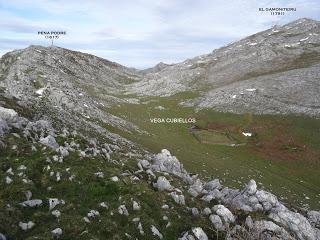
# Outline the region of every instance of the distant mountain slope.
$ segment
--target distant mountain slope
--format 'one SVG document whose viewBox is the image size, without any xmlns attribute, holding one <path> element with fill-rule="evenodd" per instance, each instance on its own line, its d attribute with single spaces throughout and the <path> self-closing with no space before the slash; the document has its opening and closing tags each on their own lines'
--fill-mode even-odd
<svg viewBox="0 0 320 240">
<path fill-rule="evenodd" d="M 207 108 L 238 113 L 249 112 L 262 114 L 267 113 L 290 113 L 316 116 L 320 114 L 319 82 L 320 46 L 320 22 L 308 19 L 301 19 L 282 26 L 276 26 L 267 30 L 253 35 L 204 55 L 176 64 L 171 65 L 160 63 L 153 68 L 140 71 L 91 55 L 56 47 L 31 46 L 25 49 L 5 54 L 0 60 L 0 87 L 6 89 L 6 93 L 15 97 L 25 104 L 37 108 L 51 116 L 56 115 L 72 124 L 75 119 L 89 119 L 97 125 L 105 124 L 128 131 L 140 131 L 128 121 L 112 115 L 108 113 L 107 108 L 116 104 L 127 103 L 140 104 L 142 99 L 138 96 L 169 96 L 181 92 L 192 91 L 200 96 L 184 103 L 182 99 L 180 104 L 202 108 Z"/>
<path fill-rule="evenodd" d="M 168 64 L 167 64 L 162 62 L 161 62 L 157 64 L 153 67 L 139 71 L 144 74 L 152 73 L 156 73 L 163 70 L 165 68 L 172 65 Z"/>
<path fill-rule="evenodd" d="M 198 91 L 202 96 L 195 100 L 188 103 L 199 108 L 214 108 L 220 110 L 240 113 L 250 111 L 257 113 L 301 113 L 311 115 L 320 115 L 319 85 L 320 43 L 320 22 L 308 19 L 301 19 L 282 26 L 276 26 L 268 30 L 258 33 L 216 50 L 209 54 L 197 57 L 165 68 L 154 74 L 148 74 L 144 80 L 131 84 L 128 91 L 144 95 L 168 96 L 185 91 Z"/>
</svg>

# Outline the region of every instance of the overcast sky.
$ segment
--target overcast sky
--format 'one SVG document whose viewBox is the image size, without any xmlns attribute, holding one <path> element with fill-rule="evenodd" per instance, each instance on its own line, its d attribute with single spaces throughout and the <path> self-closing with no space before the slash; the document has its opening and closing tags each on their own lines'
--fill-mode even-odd
<svg viewBox="0 0 320 240">
<path fill-rule="evenodd" d="M 49 45 L 49 41 L 37 35 L 38 30 L 67 30 L 67 35 L 57 41 L 55 45 L 94 54 L 130 67 L 143 68 L 150 67 L 161 61 L 168 63 L 178 62 L 202 54 L 210 52 L 214 49 L 246 36 L 269 28 L 275 24 L 283 24 L 302 17 L 306 17 L 320 20 L 320 7 L 319 0 L 228 0 L 100 0 L 0 0 L 0 55 L 15 49 L 24 48 L 32 44 Z M 259 7 L 297 7 L 297 12 L 290 12 L 280 17 L 271 16 L 270 13 L 257 11 Z"/>
</svg>

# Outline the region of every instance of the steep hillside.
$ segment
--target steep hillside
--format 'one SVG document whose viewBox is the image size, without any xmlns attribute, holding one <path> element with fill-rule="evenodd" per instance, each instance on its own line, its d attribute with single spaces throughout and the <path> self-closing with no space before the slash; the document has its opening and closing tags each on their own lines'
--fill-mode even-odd
<svg viewBox="0 0 320 240">
<path fill-rule="evenodd" d="M 72 125 L 76 125 L 82 128 L 95 128 L 99 127 L 99 123 L 107 123 L 115 127 L 129 131 L 138 131 L 138 129 L 129 122 L 107 113 L 103 109 L 109 105 L 119 103 L 127 102 L 131 99 L 121 99 L 115 96 L 124 88 L 126 84 L 134 82 L 138 80 L 139 76 L 136 71 L 94 56 L 56 47 L 51 47 L 31 46 L 23 50 L 18 50 L 5 54 L 0 60 L 0 86 L 5 90 L 6 94 L 13 96 L 19 99 L 24 105 L 37 110 L 38 115 L 44 115 L 52 119 L 56 118 Z"/>
</svg>

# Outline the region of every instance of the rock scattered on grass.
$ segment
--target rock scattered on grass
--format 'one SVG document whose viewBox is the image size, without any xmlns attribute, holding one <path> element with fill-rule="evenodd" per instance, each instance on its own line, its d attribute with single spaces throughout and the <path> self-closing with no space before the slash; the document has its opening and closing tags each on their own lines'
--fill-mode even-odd
<svg viewBox="0 0 320 240">
<path fill-rule="evenodd" d="M 159 176 L 156 183 L 153 184 L 153 186 L 157 189 L 159 190 L 157 191 L 169 191 L 173 190 L 173 188 L 170 183 L 166 178 L 167 177 L 161 176 Z"/>
<path fill-rule="evenodd" d="M 129 215 L 128 211 L 125 205 L 121 205 L 118 207 L 118 211 L 120 215 L 124 215 L 127 216 Z"/>
<path fill-rule="evenodd" d="M 61 237 L 62 233 L 63 232 L 61 228 L 57 228 L 51 231 L 53 239 L 56 240 L 54 239 L 59 239 Z"/>
<path fill-rule="evenodd" d="M 26 222 L 28 223 L 20 222 L 19 221 L 19 226 L 23 231 L 27 231 L 31 229 L 35 226 L 35 225 L 36 224 L 31 221 Z"/>
<path fill-rule="evenodd" d="M 157 228 L 153 225 L 151 225 L 151 230 L 154 236 L 158 236 L 160 238 L 158 239 L 163 239 L 163 236 Z"/>
<path fill-rule="evenodd" d="M 133 201 L 133 210 L 135 211 L 139 211 L 141 208 L 140 204 L 135 201 Z"/>
</svg>

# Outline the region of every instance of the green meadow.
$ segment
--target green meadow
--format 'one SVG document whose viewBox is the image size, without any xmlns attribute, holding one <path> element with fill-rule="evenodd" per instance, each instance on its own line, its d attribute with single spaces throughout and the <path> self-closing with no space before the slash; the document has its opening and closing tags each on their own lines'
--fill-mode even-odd
<svg viewBox="0 0 320 240">
<path fill-rule="evenodd" d="M 144 97 L 141 104 L 120 104 L 104 110 L 133 123 L 149 134 L 141 134 L 134 132 L 124 132 L 107 125 L 105 127 L 145 147 L 152 152 L 156 153 L 165 147 L 182 162 L 187 170 L 192 173 L 198 173 L 205 179 L 220 178 L 225 185 L 235 187 L 243 186 L 252 178 L 256 180 L 260 187 L 274 193 L 286 203 L 299 207 L 305 207 L 320 208 L 320 182 L 319 178 L 320 162 L 320 120 L 301 116 L 236 114 L 219 112 L 211 110 L 202 110 L 198 111 L 190 107 L 184 107 L 179 104 L 182 100 L 186 100 L 195 97 L 195 94 L 186 92 L 170 97 Z M 151 123 L 150 118 L 187 118 L 196 116 L 197 120 L 196 125 L 202 129 L 191 132 L 187 130 L 193 125 L 186 123 Z M 245 137 L 241 132 L 252 132 L 252 137 Z M 159 110 L 157 106 L 163 106 L 164 110 Z"/>
</svg>

